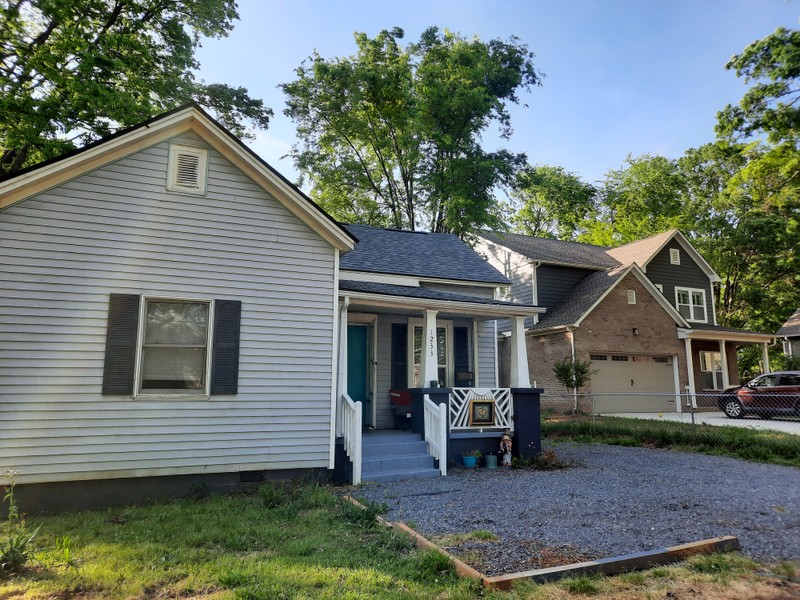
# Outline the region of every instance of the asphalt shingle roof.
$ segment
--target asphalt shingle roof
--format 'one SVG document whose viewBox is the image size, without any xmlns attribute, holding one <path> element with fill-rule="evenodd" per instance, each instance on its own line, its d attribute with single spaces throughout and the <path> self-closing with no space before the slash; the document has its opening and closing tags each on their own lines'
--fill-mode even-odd
<svg viewBox="0 0 800 600">
<path fill-rule="evenodd" d="M 347 280 L 340 280 L 338 288 L 342 291 L 347 291 L 406 297 L 463 302 L 502 306 L 521 306 L 517 303 L 449 292 L 444 292 L 423 287 L 391 285 L 382 283 Z"/>
<path fill-rule="evenodd" d="M 480 235 L 486 239 L 532 259 L 544 262 L 580 266 L 585 266 L 600 269 L 614 268 L 620 265 L 618 261 L 608 255 L 605 247 L 566 241 L 528 236 L 519 234 L 484 231 Z"/>
<path fill-rule="evenodd" d="M 653 236 L 617 247 L 606 250 L 606 254 L 623 264 L 628 265 L 635 262 L 641 267 L 644 267 L 657 251 L 673 236 L 677 233 L 676 228 Z"/>
<path fill-rule="evenodd" d="M 509 284 L 509 280 L 482 258 L 456 235 L 383 229 L 360 225 L 343 225 L 347 230 L 359 240 L 354 249 L 342 255 L 340 259 L 340 269 L 367 272 L 501 284 Z"/>
<path fill-rule="evenodd" d="M 800 336 L 800 308 L 798 308 L 788 320 L 783 325 L 777 332 L 776 335 L 782 337 L 793 337 Z"/>
<path fill-rule="evenodd" d="M 533 330 L 572 325 L 610 288 L 627 272 L 628 268 L 624 266 L 620 266 L 614 269 L 593 273 L 583 278 L 573 289 L 571 293 L 558 304 L 542 316 L 537 324 L 532 327 Z"/>
</svg>

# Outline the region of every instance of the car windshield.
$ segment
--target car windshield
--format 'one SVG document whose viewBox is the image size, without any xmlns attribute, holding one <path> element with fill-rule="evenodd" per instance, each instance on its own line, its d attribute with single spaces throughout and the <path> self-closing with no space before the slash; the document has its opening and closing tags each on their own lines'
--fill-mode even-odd
<svg viewBox="0 0 800 600">
<path fill-rule="evenodd" d="M 757 378 L 751 381 L 748 385 L 748 387 L 769 387 L 775 385 L 776 375 L 766 375 Z"/>
</svg>

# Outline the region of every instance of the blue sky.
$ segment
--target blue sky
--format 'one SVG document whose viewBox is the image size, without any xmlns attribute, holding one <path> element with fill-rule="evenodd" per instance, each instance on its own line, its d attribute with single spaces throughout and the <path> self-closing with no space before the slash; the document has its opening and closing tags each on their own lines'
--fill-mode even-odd
<svg viewBox="0 0 800 600">
<path fill-rule="evenodd" d="M 371 36 L 397 25 L 406 31 L 405 41 L 416 41 L 426 28 L 433 25 L 482 39 L 518 37 L 535 53 L 535 64 L 546 76 L 542 86 L 520 96 L 523 105 L 512 107 L 513 136 L 501 145 L 515 152 L 526 152 L 531 164 L 559 165 L 591 182 L 601 180 L 609 169 L 620 167 L 628 154 L 659 154 L 677 158 L 687 149 L 712 140 L 716 112 L 727 103 L 738 101 L 747 86 L 723 65 L 749 43 L 772 33 L 779 26 L 797 29 L 800 3 L 786 0 L 618 0 L 394 1 L 239 0 L 240 20 L 228 38 L 206 41 L 198 56 L 201 66 L 199 76 L 207 81 L 242 85 L 276 112 L 270 128 L 250 144 L 255 151 L 292 181 L 298 176 L 289 159 L 282 157 L 295 141 L 295 126 L 283 113 L 285 100 L 277 85 L 294 79 L 294 69 L 316 49 L 325 58 L 355 54 L 353 32 L 362 31 Z M 499 144 L 493 130 L 486 138 L 487 148 Z"/>
</svg>

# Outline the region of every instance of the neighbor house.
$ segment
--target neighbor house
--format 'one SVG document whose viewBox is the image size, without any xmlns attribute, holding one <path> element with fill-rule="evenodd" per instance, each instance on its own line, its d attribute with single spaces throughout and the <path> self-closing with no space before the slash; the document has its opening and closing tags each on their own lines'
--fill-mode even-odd
<svg viewBox="0 0 800 600">
<path fill-rule="evenodd" d="M 553 364 L 566 358 L 589 362 L 594 373 L 586 390 L 598 395 L 595 400 L 600 411 L 681 411 L 678 394 L 710 392 L 738 382 L 737 349 L 744 345 L 761 344 L 766 364 L 766 348 L 774 336 L 718 326 L 714 304 L 714 287 L 721 279 L 682 233 L 675 229 L 636 242 L 612 248 L 513 234 L 485 232 L 476 248 L 489 262 L 511 278 L 510 296 L 546 309 L 545 313 L 526 322 L 531 379 L 549 391 L 563 389 L 554 376 Z"/>
<path fill-rule="evenodd" d="M 776 333 L 776 337 L 781 341 L 784 354 L 787 357 L 796 357 L 800 356 L 800 308 L 798 308 L 789 318 Z"/>
<path fill-rule="evenodd" d="M 0 181 L 0 470 L 14 469 L 20 497 L 30 508 L 99 505 L 168 493 L 185 493 L 192 486 L 230 487 L 245 482 L 310 473 L 325 477 L 346 454 L 356 478 L 361 468 L 362 428 L 393 428 L 389 389 L 457 385 L 463 389 L 448 405 L 457 436 L 514 428 L 512 394 L 497 388 L 496 317 L 518 322 L 518 364 L 527 365 L 521 320 L 541 310 L 495 299 L 496 288 L 509 282 L 454 236 L 391 231 L 339 224 L 194 104 L 173 111 L 63 157 L 30 168 Z M 471 398 L 490 395 L 496 409 L 491 422 L 470 422 Z M 529 387 L 525 367 L 515 373 L 515 386 Z"/>
</svg>

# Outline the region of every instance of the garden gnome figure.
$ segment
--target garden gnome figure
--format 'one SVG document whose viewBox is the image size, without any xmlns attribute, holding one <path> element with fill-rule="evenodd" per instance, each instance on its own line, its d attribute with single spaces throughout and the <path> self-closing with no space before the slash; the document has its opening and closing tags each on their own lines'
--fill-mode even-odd
<svg viewBox="0 0 800 600">
<path fill-rule="evenodd" d="M 512 438 L 510 432 L 507 431 L 503 433 L 501 441 L 499 450 L 502 455 L 502 466 L 511 466 L 512 460 Z"/>
</svg>

